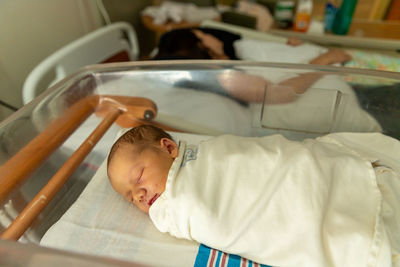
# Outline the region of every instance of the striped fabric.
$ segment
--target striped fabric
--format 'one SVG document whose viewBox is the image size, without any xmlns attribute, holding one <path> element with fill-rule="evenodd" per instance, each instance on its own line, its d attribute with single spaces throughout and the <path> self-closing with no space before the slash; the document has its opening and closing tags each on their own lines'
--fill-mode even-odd
<svg viewBox="0 0 400 267">
<path fill-rule="evenodd" d="M 210 248 L 204 245 L 200 245 L 199 248 L 194 266 L 195 267 L 273 267 L 267 265 L 259 264 L 236 255 L 229 254 Z"/>
</svg>

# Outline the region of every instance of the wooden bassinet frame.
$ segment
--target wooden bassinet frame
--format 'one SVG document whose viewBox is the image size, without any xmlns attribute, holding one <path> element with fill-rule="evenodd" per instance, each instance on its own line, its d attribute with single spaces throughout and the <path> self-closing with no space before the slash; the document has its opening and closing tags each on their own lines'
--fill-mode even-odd
<svg viewBox="0 0 400 267">
<path fill-rule="evenodd" d="M 166 130 L 176 131 L 177 130 L 151 121 L 157 115 L 157 108 L 154 102 L 146 98 L 104 95 L 94 95 L 82 99 L 70 106 L 58 119 L 53 122 L 17 153 L 0 167 L 0 203 L 3 204 L 7 197 L 31 175 L 79 126 L 83 122 L 93 113 L 104 118 L 97 127 L 39 192 L 29 203 L 5 231 L 0 235 L 0 239 L 11 240 L 18 240 L 31 225 L 37 217 L 49 203 L 90 152 L 104 134 L 114 122 L 125 128 L 134 127 L 143 124 L 152 124 L 160 127 Z"/>
</svg>

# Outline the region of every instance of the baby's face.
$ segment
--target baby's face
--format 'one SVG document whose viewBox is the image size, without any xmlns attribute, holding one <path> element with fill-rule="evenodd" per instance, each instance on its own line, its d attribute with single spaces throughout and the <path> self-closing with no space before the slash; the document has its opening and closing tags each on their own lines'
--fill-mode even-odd
<svg viewBox="0 0 400 267">
<path fill-rule="evenodd" d="M 134 204 L 141 210 L 148 213 L 151 206 L 164 191 L 169 171 L 174 159 L 178 154 L 178 149 L 176 144 L 170 139 L 161 140 L 160 150 L 152 148 L 147 148 L 140 152 L 136 150 L 134 145 L 124 145 L 118 149 L 111 161 L 108 168 L 108 172 L 111 183 L 116 192 L 122 195 L 125 199 Z"/>
</svg>

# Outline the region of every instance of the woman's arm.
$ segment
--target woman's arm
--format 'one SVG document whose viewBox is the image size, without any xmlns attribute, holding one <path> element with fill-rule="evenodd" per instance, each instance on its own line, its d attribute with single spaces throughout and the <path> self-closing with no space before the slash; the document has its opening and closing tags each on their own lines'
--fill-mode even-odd
<svg viewBox="0 0 400 267">
<path fill-rule="evenodd" d="M 287 79 L 277 84 L 267 84 L 266 91 L 266 103 L 272 104 L 287 103 L 291 102 L 298 98 L 302 94 L 306 92 L 315 82 L 321 78 L 324 74 L 320 72 L 311 72 L 307 73 L 302 73 L 295 77 Z"/>
<path fill-rule="evenodd" d="M 266 97 L 266 103 L 275 104 L 293 102 L 299 95 L 303 93 L 325 74 L 318 72 L 312 72 L 299 74 L 297 77 L 287 79 L 277 84 L 274 84 L 267 80 L 261 77 L 237 71 L 229 71 L 222 74 L 217 78 L 219 82 L 231 96 L 246 102 L 260 102 L 264 101 L 264 97 Z"/>
<path fill-rule="evenodd" d="M 300 96 L 298 95 L 305 93 L 312 85 L 314 83 L 321 78 L 324 74 L 320 72 L 311 72 L 299 74 L 297 77 L 287 79 L 277 84 L 274 84 L 264 78 L 236 71 L 229 71 L 219 76 L 218 81 L 230 95 L 240 100 L 248 102 L 262 102 L 266 96 L 266 103 L 275 103 L 275 104 L 292 102 Z M 351 56 L 347 54 L 342 50 L 336 49 L 331 49 L 325 53 L 311 60 L 309 63 L 319 65 L 327 65 L 337 63 L 343 63 L 351 60 Z"/>
<path fill-rule="evenodd" d="M 342 50 L 338 49 L 331 49 L 325 53 L 313 59 L 308 63 L 312 64 L 323 65 L 328 65 L 338 63 L 344 63 L 351 60 L 351 56 L 346 53 Z"/>
</svg>

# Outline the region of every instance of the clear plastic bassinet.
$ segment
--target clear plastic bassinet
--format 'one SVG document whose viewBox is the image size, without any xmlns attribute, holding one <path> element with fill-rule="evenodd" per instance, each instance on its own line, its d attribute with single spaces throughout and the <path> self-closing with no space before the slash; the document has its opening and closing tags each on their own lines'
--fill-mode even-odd
<svg viewBox="0 0 400 267">
<path fill-rule="evenodd" d="M 52 154 L 40 156 L 41 150 L 31 151 L 25 158 L 43 157 L 34 168 L 23 177 L 3 196 L 0 214 L 0 230 L 4 231 L 29 202 L 74 152 L 82 142 L 102 120 L 97 109 L 104 99 L 118 102 L 119 97 L 141 97 L 151 100 L 156 106 L 153 122 L 169 129 L 204 135 L 232 134 L 246 136 L 259 136 L 280 133 L 290 139 L 299 140 L 311 138 L 332 132 L 381 132 L 400 140 L 400 74 L 387 72 L 294 64 L 278 64 L 231 61 L 164 61 L 160 62 L 137 62 L 108 64 L 89 66 L 61 80 L 0 124 L 0 161 L 3 167 L 30 143 L 55 124 L 59 127 L 48 136 L 48 142 L 41 143 L 45 147 L 55 140 L 59 140 Z M 70 259 L 94 260 L 67 253 L 60 253 L 27 243 L 38 244 L 45 232 L 70 206 L 79 195 L 104 160 L 121 126 L 113 124 L 107 132 L 48 205 L 16 243 L 0 240 L 0 263 L 25 266 L 29 263 L 52 264 Z M 76 122 L 76 126 L 69 126 L 70 110 L 76 103 L 93 97 L 96 104 Z M 25 162 L 19 162 L 14 169 L 25 169 Z M 34 256 L 48 254 L 51 260 Z M 108 266 L 121 264 L 125 263 L 110 261 Z M 9 181 L 0 179 L 2 186 Z M 131 125 L 121 123 L 125 128 Z M 132 118 L 140 121 L 144 118 Z M 14 256 L 20 252 L 21 257 Z"/>
</svg>

